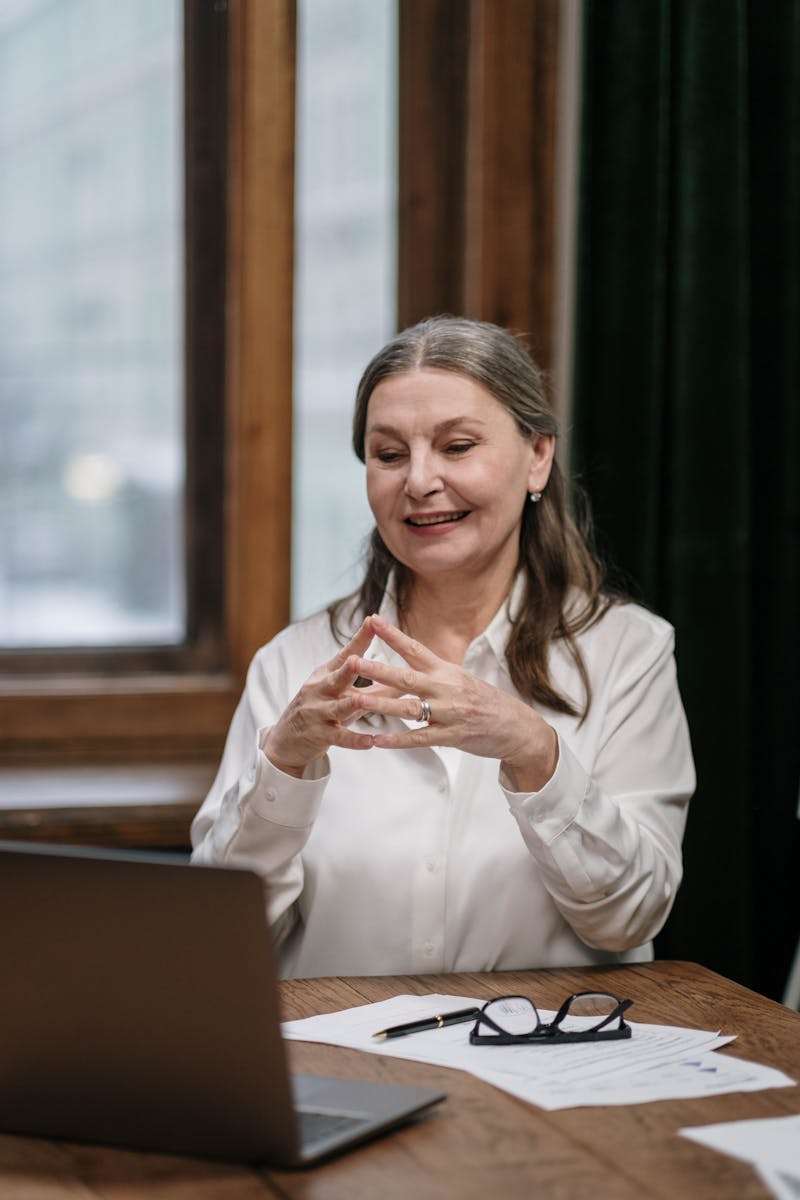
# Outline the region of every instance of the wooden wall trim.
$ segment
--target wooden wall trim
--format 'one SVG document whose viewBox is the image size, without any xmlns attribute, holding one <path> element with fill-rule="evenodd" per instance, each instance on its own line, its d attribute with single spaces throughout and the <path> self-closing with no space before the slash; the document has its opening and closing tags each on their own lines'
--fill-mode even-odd
<svg viewBox="0 0 800 1200">
<path fill-rule="evenodd" d="M 228 529 L 228 580 L 227 597 L 230 665 L 235 676 L 242 678 L 254 650 L 289 621 L 291 564 L 293 251 L 295 37 L 296 17 L 294 0 L 231 0 L 231 108 L 230 119 L 228 412 L 231 453 L 227 485 Z"/>
<path fill-rule="evenodd" d="M 183 851 L 188 850 L 190 824 L 213 779 L 216 765 L 192 763 L 150 763 L 146 764 L 64 765 L 57 772 L 31 767 L 13 768 L 0 771 L 0 839 L 145 848 L 171 848 Z"/>
<path fill-rule="evenodd" d="M 542 366 L 549 368 L 553 361 L 555 252 L 554 241 L 558 40 L 558 0 L 472 0 L 471 9 L 464 311 L 528 334 L 533 353 Z"/>
<path fill-rule="evenodd" d="M 555 326 L 553 363 L 555 408 L 561 430 L 557 451 L 563 470 L 568 470 L 572 406 L 574 319 L 576 287 L 577 233 L 581 89 L 583 0 L 561 0 L 559 15 L 559 48 L 557 126 L 555 234 Z"/>
<path fill-rule="evenodd" d="M 398 124 L 398 327 L 403 328 L 426 316 L 444 312 L 461 312 L 464 283 L 465 158 L 467 105 L 468 6 L 461 0 L 401 0 L 399 5 Z"/>
<path fill-rule="evenodd" d="M 52 681 L 46 688 L 30 683 L 26 690 L 0 696 L 0 720 L 2 724 L 3 761 L 11 762 L 29 759 L 36 762 L 70 760 L 78 756 L 106 759 L 115 755 L 125 758 L 163 757 L 167 754 L 213 757 L 217 756 L 240 690 L 228 676 L 161 678 L 153 676 L 137 680 L 111 681 L 107 683 L 91 678 Z"/>
<path fill-rule="evenodd" d="M 529 334 L 531 347 L 542 367 L 551 368 L 554 354 L 555 291 L 555 213 L 559 0 L 430 0 L 405 0 L 401 6 L 400 47 L 400 119 L 399 324 L 406 325 L 434 312 L 447 311 L 480 317 Z"/>
</svg>

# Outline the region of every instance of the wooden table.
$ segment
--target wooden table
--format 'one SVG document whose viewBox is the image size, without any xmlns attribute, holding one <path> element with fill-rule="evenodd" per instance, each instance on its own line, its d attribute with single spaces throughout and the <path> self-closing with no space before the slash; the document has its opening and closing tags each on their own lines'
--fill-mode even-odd
<svg viewBox="0 0 800 1200">
<path fill-rule="evenodd" d="M 167 1156 L 0 1136 L 0 1198 L 8 1200 L 251 1200 L 269 1197 L 303 1200 L 531 1200 L 641 1200 L 647 1196 L 687 1200 L 763 1200 L 768 1194 L 750 1166 L 676 1136 L 678 1128 L 722 1121 L 800 1113 L 800 1087 L 626 1106 L 544 1112 L 461 1072 L 328 1046 L 291 1042 L 288 1051 L 294 1070 L 433 1085 L 447 1092 L 449 1098 L 419 1121 L 311 1170 L 300 1172 L 258 1170 Z M 587 988 L 607 989 L 635 999 L 635 1019 L 735 1032 L 734 1054 L 779 1068 L 800 1081 L 800 1015 L 693 964 L 664 962 L 634 966 L 499 974 L 291 981 L 282 985 L 286 1018 L 295 1018 L 377 1000 L 402 992 L 439 992 L 484 997 L 511 992 L 531 994 L 544 1007 L 556 1007 L 567 993 Z"/>
</svg>

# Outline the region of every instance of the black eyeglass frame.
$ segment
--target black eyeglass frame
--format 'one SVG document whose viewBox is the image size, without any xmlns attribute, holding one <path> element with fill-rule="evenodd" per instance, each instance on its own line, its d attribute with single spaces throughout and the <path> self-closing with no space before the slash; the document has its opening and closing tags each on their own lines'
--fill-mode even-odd
<svg viewBox="0 0 800 1200">
<path fill-rule="evenodd" d="M 469 1035 L 470 1044 L 477 1045 L 559 1044 L 606 1041 L 631 1038 L 631 1027 L 625 1022 L 623 1014 L 634 1002 L 630 999 L 621 1000 L 609 993 L 599 993 L 590 991 L 572 994 L 562 1004 L 551 1022 L 542 1022 L 537 1008 L 529 998 L 520 995 L 495 997 L 484 1004 Z M 606 995 L 616 1003 L 611 1012 L 591 1028 L 580 1031 L 562 1031 L 559 1027 L 575 1000 L 594 995 Z M 530 1003 L 537 1021 L 535 1029 L 526 1034 L 511 1034 L 502 1029 L 484 1010 L 500 1000 L 524 1000 Z M 483 1022 L 497 1032 L 491 1034 L 483 1034 L 478 1031 Z M 604 1027 L 619 1019 L 619 1025 L 611 1030 Z"/>
</svg>

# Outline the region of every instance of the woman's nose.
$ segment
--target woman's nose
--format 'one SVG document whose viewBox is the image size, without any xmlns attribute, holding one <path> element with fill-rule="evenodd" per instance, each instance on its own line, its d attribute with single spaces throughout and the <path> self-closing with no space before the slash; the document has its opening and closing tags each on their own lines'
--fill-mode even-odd
<svg viewBox="0 0 800 1200">
<path fill-rule="evenodd" d="M 409 456 L 405 487 L 406 494 L 413 499 L 421 499 L 440 489 L 442 484 L 436 456 L 426 451 L 412 452 Z"/>
</svg>

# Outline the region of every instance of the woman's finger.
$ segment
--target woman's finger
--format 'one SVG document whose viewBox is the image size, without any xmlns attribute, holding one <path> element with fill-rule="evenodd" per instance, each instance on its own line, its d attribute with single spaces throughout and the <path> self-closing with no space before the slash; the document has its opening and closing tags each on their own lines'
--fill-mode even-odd
<svg viewBox="0 0 800 1200">
<path fill-rule="evenodd" d="M 420 687 L 424 686 L 426 677 L 411 667 L 394 666 L 380 661 L 353 656 L 346 665 L 354 678 L 361 677 L 395 690 L 398 694 L 417 693 Z"/>
<path fill-rule="evenodd" d="M 370 660 L 362 660 L 357 656 L 351 655 L 341 666 L 323 679 L 323 686 L 326 693 L 335 696 L 341 695 L 351 688 L 356 691 L 369 690 L 371 686 L 377 686 L 381 692 L 385 690 L 371 678 L 361 673 L 359 664 Z"/>
<path fill-rule="evenodd" d="M 384 716 L 392 716 L 411 721 L 420 721 L 422 717 L 421 702 L 416 696 L 404 694 L 402 697 L 390 696 L 385 692 L 368 694 L 357 699 L 358 713 L 373 713 Z"/>
<path fill-rule="evenodd" d="M 410 730 L 406 730 L 400 733 L 376 734 L 373 738 L 373 744 L 375 748 L 386 749 L 409 749 L 448 744 L 444 742 L 441 734 L 427 725 Z"/>
<path fill-rule="evenodd" d="M 361 655 L 366 651 L 375 635 L 372 626 L 373 618 L 367 616 L 353 637 L 326 665 L 328 671 L 334 672 L 340 669 L 350 656 L 354 654 Z"/>
<path fill-rule="evenodd" d="M 353 684 L 358 675 L 353 669 L 352 657 L 323 678 L 324 691 L 330 695 L 339 696 Z"/>
<path fill-rule="evenodd" d="M 373 735 L 369 734 L 358 733 L 344 728 L 337 735 L 336 740 L 330 744 L 341 748 L 357 750 L 368 750 L 373 748 L 375 740 Z"/>
<path fill-rule="evenodd" d="M 396 698 L 407 694 L 407 689 L 394 687 L 358 675 L 352 685 L 352 689 L 356 694 L 361 693 L 366 697 L 365 704 L 361 707 L 370 707 L 371 698 L 378 696 Z"/>
<path fill-rule="evenodd" d="M 411 666 L 421 671 L 431 671 L 441 660 L 436 655 L 421 643 L 405 634 L 395 626 L 378 616 L 370 618 L 372 632 L 394 650 Z"/>
</svg>

